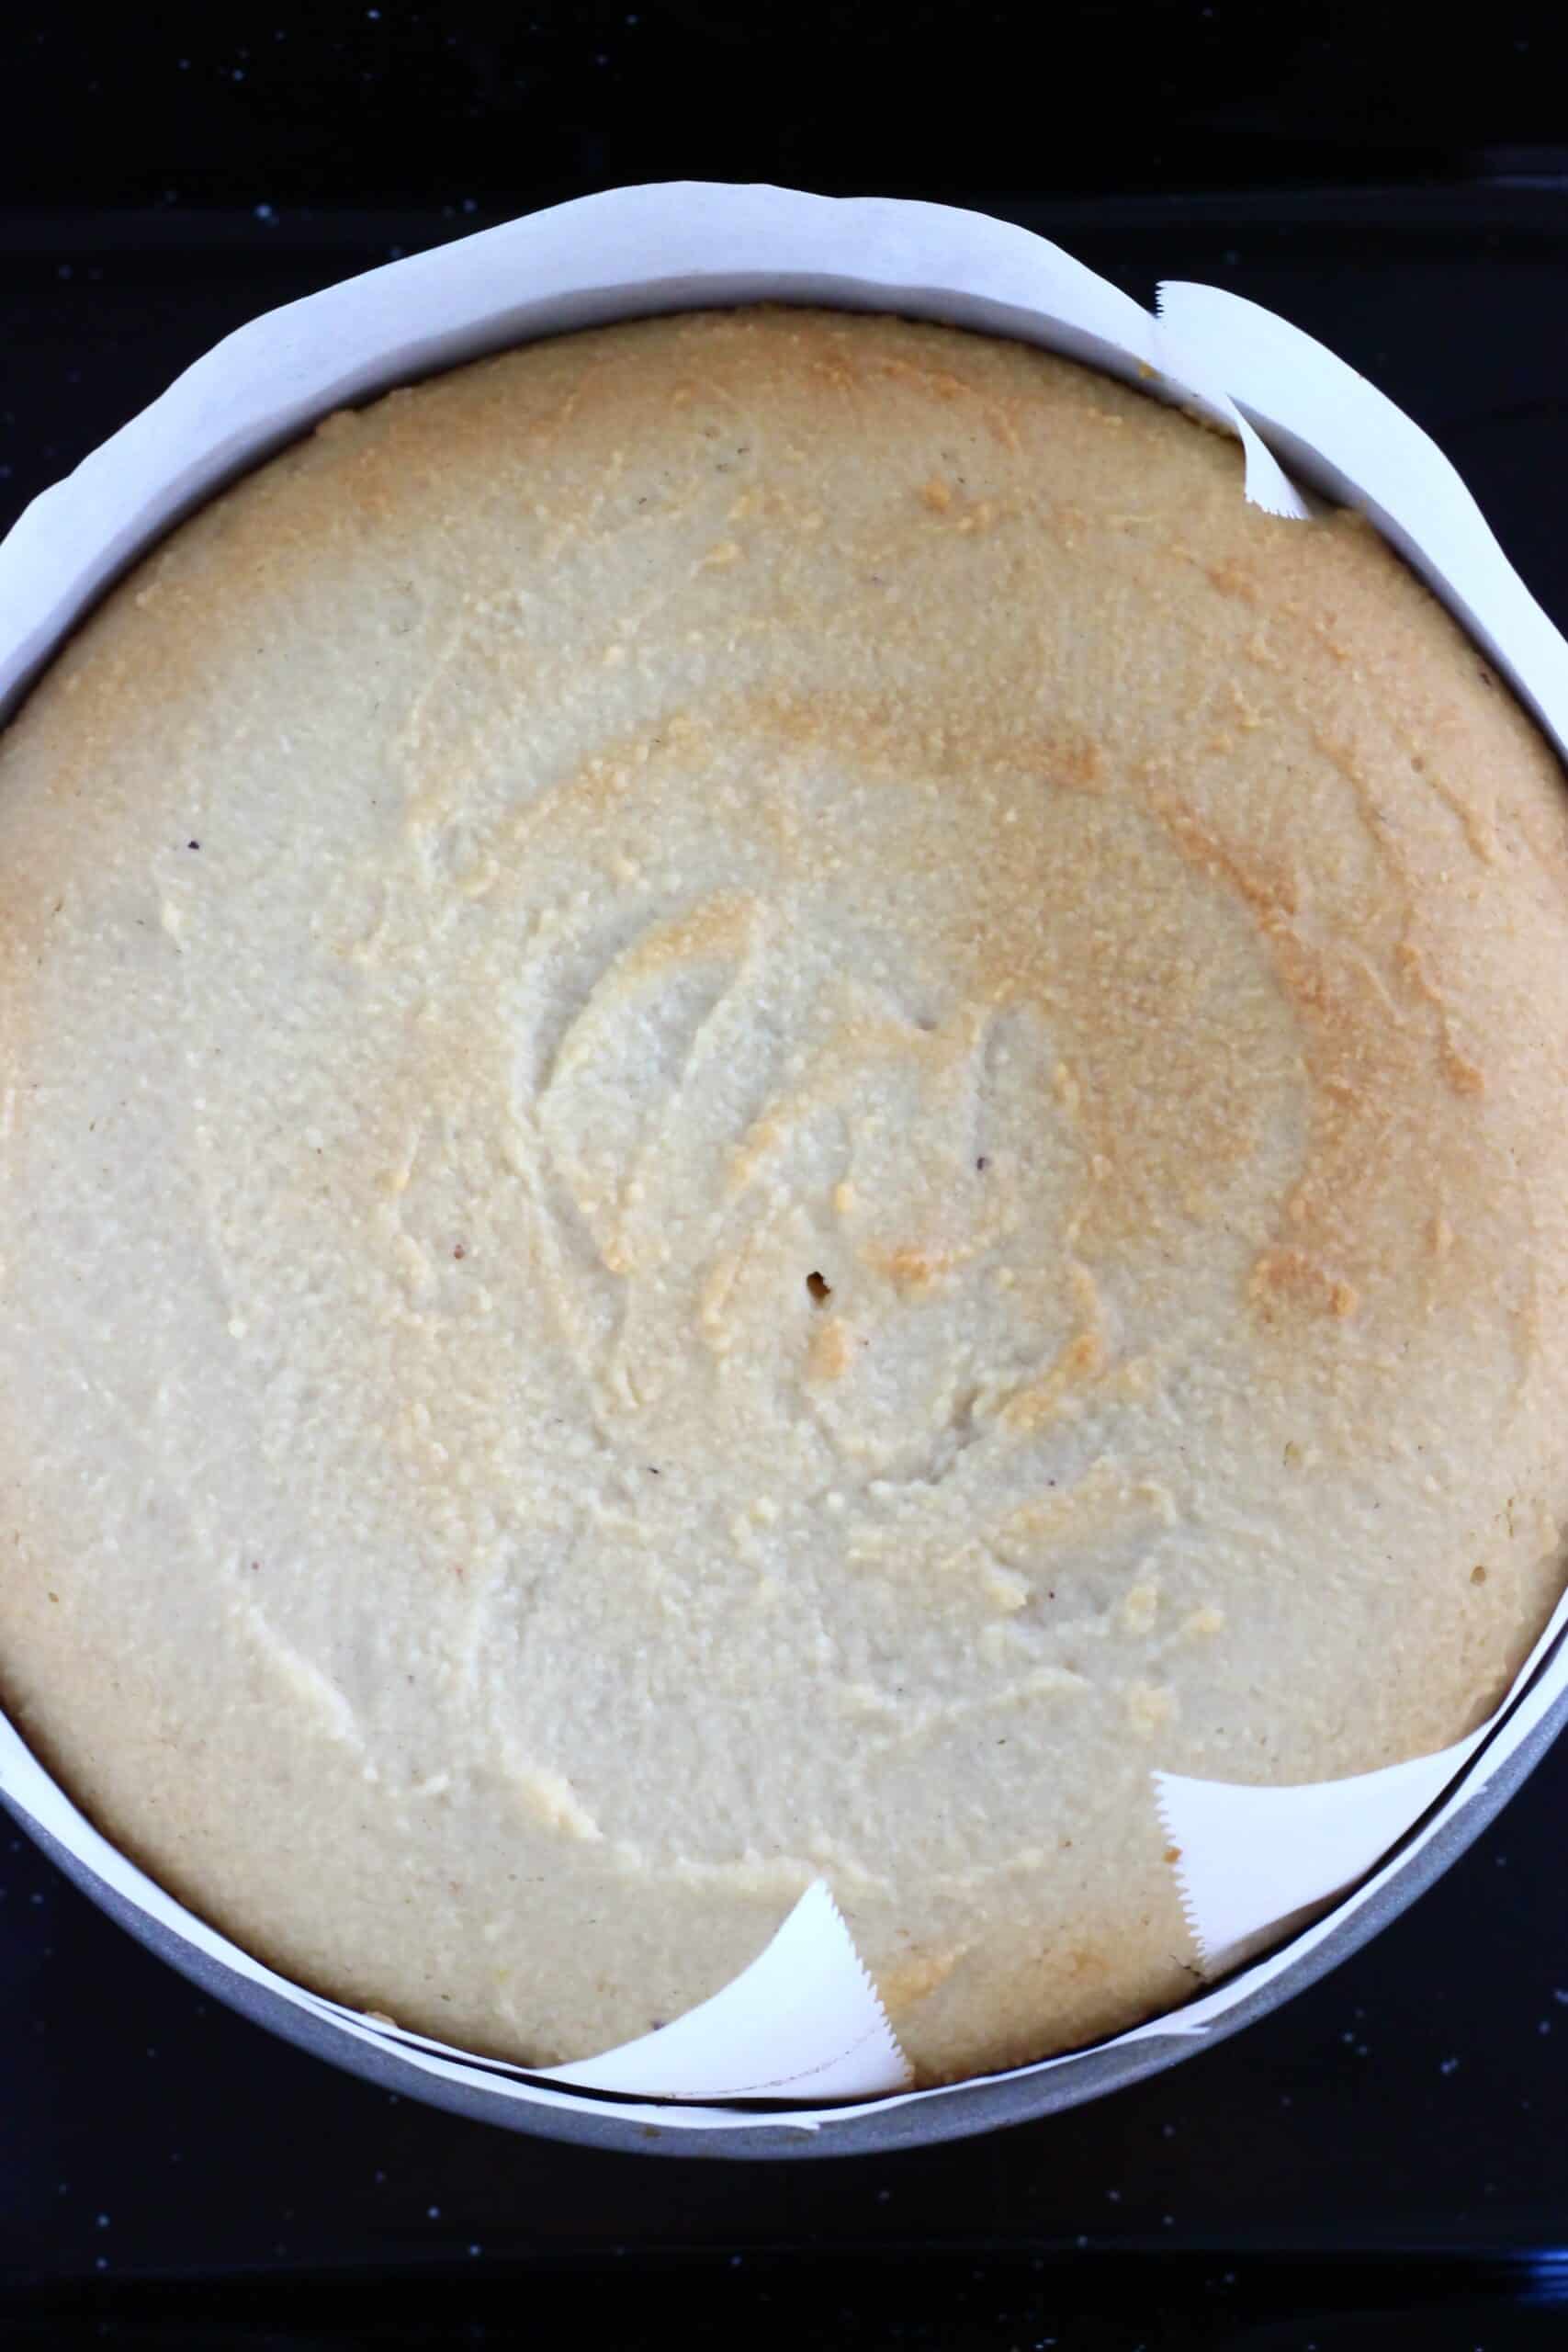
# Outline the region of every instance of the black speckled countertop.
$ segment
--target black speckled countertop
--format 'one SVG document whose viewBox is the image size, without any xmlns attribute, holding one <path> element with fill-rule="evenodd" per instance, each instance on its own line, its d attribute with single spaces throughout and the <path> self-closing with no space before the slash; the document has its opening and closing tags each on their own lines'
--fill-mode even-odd
<svg viewBox="0 0 1568 2352">
<path fill-rule="evenodd" d="M 677 2307 L 683 2340 L 1091 2346 L 1558 2343 L 1568 2233 L 1568 1898 L 1561 1861 L 1568 1754 L 1562 1747 L 1440 1886 L 1337 1973 L 1237 2040 L 1092 2108 L 982 2141 L 887 2158 L 752 2165 L 594 2154 L 468 2124 L 344 2077 L 204 2000 L 99 1917 L 0 1816 L 0 2314 L 9 2342 L 499 2344 L 593 2306 L 605 2341 L 643 2343 Z M 293 294 L 562 195 L 642 176 L 761 177 L 970 200 L 1045 231 L 1146 300 L 1158 276 L 1208 277 L 1259 299 L 1329 341 L 1411 409 L 1457 459 L 1536 594 L 1568 621 L 1568 31 L 1502 7 L 1461 59 L 1337 24 L 1337 9 L 1063 7 L 1088 96 L 1063 109 L 1060 74 L 1026 63 L 1022 6 L 844 11 L 707 2 L 522 8 L 459 35 L 438 8 L 233 9 L 180 4 L 91 29 L 85 9 L 39 10 L 0 36 L 0 526 L 222 332 Z M 1097 94 L 1126 63 L 1137 17 L 1137 67 L 1119 126 Z"/>
</svg>

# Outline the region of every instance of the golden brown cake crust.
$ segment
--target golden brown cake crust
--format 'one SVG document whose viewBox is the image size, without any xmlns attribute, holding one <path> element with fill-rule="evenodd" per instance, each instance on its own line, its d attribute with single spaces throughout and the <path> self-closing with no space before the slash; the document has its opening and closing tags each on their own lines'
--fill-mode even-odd
<svg viewBox="0 0 1568 2352">
<path fill-rule="evenodd" d="M 1552 754 L 1466 639 L 1359 520 L 1280 523 L 1244 504 L 1237 448 L 1137 393 L 1029 348 L 890 319 L 762 310 L 604 329 L 483 362 L 329 423 L 175 532 L 79 632 L 0 742 L 1 1685 L 23 1728 L 111 1834 L 234 1937 L 318 1987 L 457 2041 L 544 2064 L 603 2049 L 705 1997 L 754 1954 L 811 1878 L 826 1875 L 924 2079 L 1013 2063 L 1120 2028 L 1191 1990 L 1192 1954 L 1149 1792 L 1150 1768 L 1268 1782 L 1350 1774 L 1450 1742 L 1492 1707 L 1556 1597 L 1568 1476 L 1568 804 Z"/>
</svg>

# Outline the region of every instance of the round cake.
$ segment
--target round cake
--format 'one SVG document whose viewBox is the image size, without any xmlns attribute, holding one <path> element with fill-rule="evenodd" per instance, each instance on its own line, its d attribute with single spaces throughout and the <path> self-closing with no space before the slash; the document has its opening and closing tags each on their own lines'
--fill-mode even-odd
<svg viewBox="0 0 1568 2352">
<path fill-rule="evenodd" d="M 1186 1998 L 1198 1976 L 1150 1773 L 1282 1783 L 1355 1774 L 1451 1743 L 1495 1707 L 1561 1591 L 1568 1473 L 1568 796 L 1554 755 L 1473 646 L 1360 518 L 1277 521 L 1245 503 L 1239 447 L 1140 392 L 1029 347 L 894 318 L 761 309 L 624 324 L 513 351 L 333 418 L 175 531 L 75 635 L 0 741 L 1 1691 L 24 1734 L 111 1838 L 236 1940 L 315 1988 L 474 2050 L 555 2064 L 633 2038 L 715 1992 L 759 1951 L 813 1879 L 828 1881 L 921 2081 L 950 2079 L 1079 2044 Z"/>
</svg>

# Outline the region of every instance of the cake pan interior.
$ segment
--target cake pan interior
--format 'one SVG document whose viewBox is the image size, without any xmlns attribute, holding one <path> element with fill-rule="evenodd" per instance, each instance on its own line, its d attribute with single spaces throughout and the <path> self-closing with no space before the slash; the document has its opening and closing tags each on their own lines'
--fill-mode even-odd
<svg viewBox="0 0 1568 2352">
<path fill-rule="evenodd" d="M 110 1898 L 106 1905 L 152 1946 L 246 2013 L 389 2086 L 528 2130 L 610 2145 L 671 2148 L 682 2154 L 758 2154 L 840 2153 L 945 2138 L 1066 2108 L 1169 2064 L 1204 2045 L 1193 2038 L 1086 2052 L 1045 2075 L 989 2077 L 880 2116 L 857 2117 L 809 2135 L 777 2126 L 748 2126 L 731 2132 L 691 2134 L 665 2130 L 651 2110 L 647 2126 L 589 2115 L 569 2119 L 543 2110 L 497 2112 L 504 2105 L 469 2084 L 437 2087 L 412 2074 L 393 2052 L 347 2054 L 329 2026 L 315 2033 L 260 1992 L 181 1953 L 132 1907 Z M 1357 1948 L 1427 1884 L 1489 1820 L 1542 1749 L 1562 1713 L 1562 1701 L 1482 1792 L 1358 1915 L 1315 1950 L 1237 2006 L 1204 2037 L 1215 2040 L 1266 2012 Z M 44 1840 L 70 1874 L 93 1892 L 91 1871 Z"/>
</svg>

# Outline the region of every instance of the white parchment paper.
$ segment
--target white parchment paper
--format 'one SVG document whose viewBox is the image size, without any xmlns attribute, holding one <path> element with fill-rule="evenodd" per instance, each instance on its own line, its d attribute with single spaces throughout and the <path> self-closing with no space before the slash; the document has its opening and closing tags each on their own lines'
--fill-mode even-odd
<svg viewBox="0 0 1568 2352">
<path fill-rule="evenodd" d="M 1281 516 L 1309 512 L 1292 480 L 1361 505 L 1472 631 L 1568 756 L 1568 646 L 1517 579 L 1448 460 L 1405 415 L 1322 346 L 1256 306 L 1201 285 L 1164 287 L 1157 318 L 1060 250 L 1018 228 L 945 207 L 876 198 L 833 200 L 768 187 L 677 184 L 587 198 L 381 268 L 262 317 L 225 340 L 26 513 L 0 548 L 0 716 L 107 584 L 181 515 L 333 408 L 509 344 L 622 317 L 761 299 L 896 311 L 1035 341 L 1201 412 L 1242 440 L 1247 497 Z M 658 2099 L 660 2123 L 689 2130 L 830 2126 L 836 2118 L 950 2094 L 908 2091 L 906 2062 L 825 1883 L 808 1889 L 759 1959 L 715 1998 L 657 2033 L 594 2061 L 538 2075 L 459 2052 L 353 2012 L 276 1976 L 183 1908 L 97 1834 L 0 1717 L 0 1792 L 110 1889 L 196 1951 L 282 1996 L 347 2040 L 386 2043 L 433 2078 L 472 2082 L 512 2100 L 646 2119 L 649 2108 L 581 2098 L 584 2089 Z M 1118 2039 L 1124 2043 L 1197 2037 L 1373 1895 L 1400 1862 L 1379 1862 L 1435 1806 L 1404 1853 L 1415 1853 L 1524 1739 L 1568 1680 L 1560 1642 L 1565 1603 L 1495 1719 L 1443 1754 L 1316 1788 L 1251 1789 L 1157 1775 L 1151 1792 L 1179 1857 L 1179 1884 L 1206 1969 L 1219 1972 L 1246 1938 L 1365 1879 L 1330 1917 L 1186 2007 Z M 738 2098 L 798 2099 L 798 2108 L 756 2119 L 712 2103 Z M 1027 2076 L 1081 2063 L 1072 2054 L 1018 2071 Z"/>
<path fill-rule="evenodd" d="M 1250 1940 L 1277 1922 L 1338 1893 L 1367 1872 L 1438 1800 L 1494 1731 L 1512 1702 L 1512 1690 L 1499 1709 L 1469 1736 L 1448 1748 L 1367 1773 L 1328 1782 L 1269 1787 L 1205 1781 L 1156 1771 L 1155 1796 L 1190 1928 L 1206 1973 L 1218 1976 L 1235 1962 Z M 1518 1690 L 1555 1645 L 1568 1618 L 1567 1596 L 1563 1597 L 1513 1687 Z"/>
</svg>

